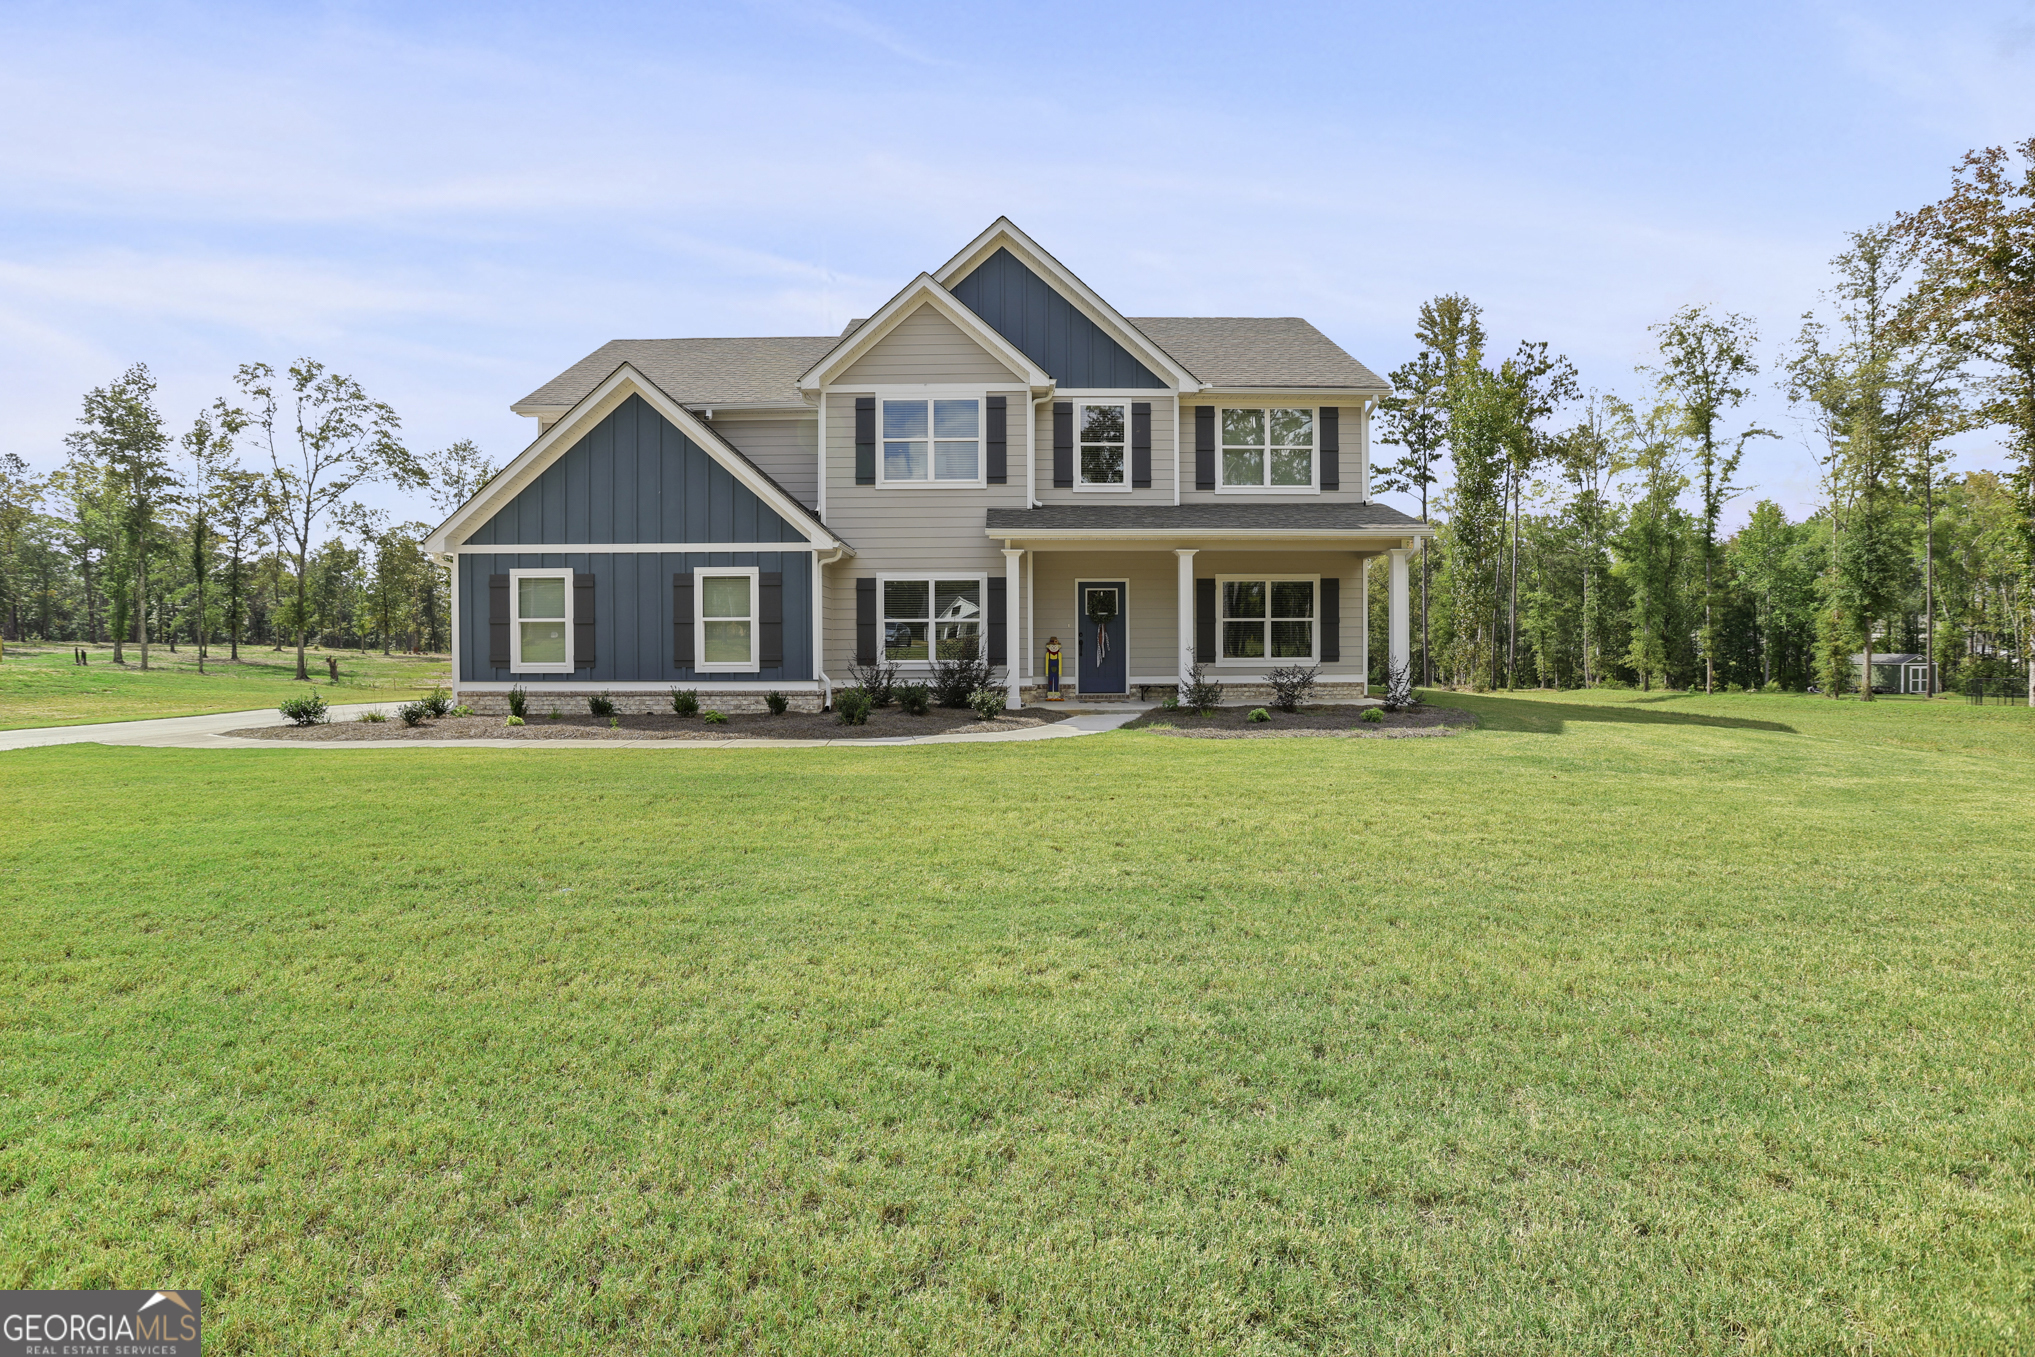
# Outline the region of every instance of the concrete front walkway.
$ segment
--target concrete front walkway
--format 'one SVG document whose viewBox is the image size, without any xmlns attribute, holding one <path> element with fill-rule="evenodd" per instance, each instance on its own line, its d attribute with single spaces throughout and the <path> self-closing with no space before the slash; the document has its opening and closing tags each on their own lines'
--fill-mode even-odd
<svg viewBox="0 0 2035 1357">
<path fill-rule="evenodd" d="M 719 740 L 491 739 L 287 742 L 227 737 L 224 731 L 280 723 L 274 709 L 115 723 L 0 731 L 0 751 L 60 744 L 83 743 L 142 747 L 214 749 L 229 748 L 344 750 L 440 748 L 575 749 L 689 749 L 896 746 L 931 744 L 1013 742 L 1073 737 L 1115 729 L 1140 715 L 1150 704 L 1127 705 L 1120 711 L 1080 713 L 1055 724 L 1018 730 L 870 739 L 737 739 Z M 360 704 L 330 707 L 329 714 L 335 722 L 349 721 L 372 707 L 392 704 Z"/>
</svg>

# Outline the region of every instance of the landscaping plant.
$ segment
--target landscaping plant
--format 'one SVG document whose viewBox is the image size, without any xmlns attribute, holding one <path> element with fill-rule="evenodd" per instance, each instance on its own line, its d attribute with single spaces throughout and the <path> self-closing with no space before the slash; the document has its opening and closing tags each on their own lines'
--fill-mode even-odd
<svg viewBox="0 0 2035 1357">
<path fill-rule="evenodd" d="M 788 709 L 788 700 L 780 691 L 772 690 L 766 694 L 765 700 L 769 713 L 774 716 L 784 715 Z"/>
<path fill-rule="evenodd" d="M 591 715 L 598 717 L 614 716 L 615 708 L 609 693 L 590 694 L 587 699 L 588 708 Z"/>
<path fill-rule="evenodd" d="M 968 704 L 981 720 L 993 720 L 1002 714 L 1006 706 L 1007 696 L 1004 690 L 984 687 L 977 689 L 970 694 Z"/>
<path fill-rule="evenodd" d="M 895 691 L 896 699 L 900 707 L 906 714 L 914 716 L 925 716 L 930 709 L 932 700 L 931 690 L 925 683 L 911 683 L 899 686 Z"/>
<path fill-rule="evenodd" d="M 706 724 L 723 725 L 728 723 L 728 716 L 716 709 L 707 709 L 702 714 L 702 719 Z"/>
<path fill-rule="evenodd" d="M 935 704 L 948 708 L 965 708 L 971 705 L 972 695 L 978 690 L 993 686 L 995 677 L 995 667 L 975 656 L 974 646 L 962 647 L 964 653 L 951 658 L 942 658 L 935 663 L 930 684 Z"/>
<path fill-rule="evenodd" d="M 1294 712 L 1313 692 L 1317 685 L 1319 666 L 1296 666 L 1275 667 L 1267 672 L 1267 681 L 1274 691 L 1273 705 L 1286 712 Z"/>
<path fill-rule="evenodd" d="M 523 685 L 515 685 L 507 692 L 507 705 L 511 716 L 517 718 L 519 722 L 526 716 L 527 693 Z"/>
<path fill-rule="evenodd" d="M 524 717 L 512 714 L 506 718 L 505 725 L 513 727 L 520 727 L 526 724 Z"/>
<path fill-rule="evenodd" d="M 405 726 L 414 728 L 420 725 L 430 714 L 427 706 L 422 700 L 401 704 L 397 709 L 397 715 Z"/>
<path fill-rule="evenodd" d="M 701 710 L 696 690 L 679 690 L 674 688 L 669 695 L 673 712 L 679 717 L 686 718 L 697 716 Z"/>
<path fill-rule="evenodd" d="M 316 690 L 286 699 L 278 707 L 280 714 L 294 724 L 300 726 L 311 726 L 328 722 L 327 702 Z"/>
<path fill-rule="evenodd" d="M 894 699 L 898 682 L 899 665 L 886 659 L 880 659 L 869 665 L 854 663 L 849 664 L 849 675 L 854 684 L 868 694 L 874 707 L 881 708 L 889 705 Z"/>
<path fill-rule="evenodd" d="M 1246 720 L 1253 723 L 1262 723 L 1269 722 L 1271 718 L 1267 709 L 1261 707 L 1249 711 Z"/>
<path fill-rule="evenodd" d="M 1224 694 L 1224 685 L 1207 678 L 1203 666 L 1198 662 L 1189 668 L 1188 681 L 1181 695 L 1181 702 L 1199 714 L 1206 715 L 1219 705 Z"/>
<path fill-rule="evenodd" d="M 429 717 L 440 718 L 445 716 L 452 710 L 452 701 L 450 691 L 441 685 L 434 688 L 422 698 L 418 699 L 425 708 Z"/>
<path fill-rule="evenodd" d="M 837 722 L 845 725 L 858 726 L 866 724 L 874 702 L 867 690 L 859 687 L 851 687 L 839 691 L 833 696 Z"/>
<path fill-rule="evenodd" d="M 361 723 L 385 723 L 388 718 L 385 712 L 378 708 L 372 708 L 360 713 L 356 719 Z"/>
<path fill-rule="evenodd" d="M 1384 720 L 1384 712 L 1379 708 L 1373 707 L 1365 710 L 1359 718 L 1362 722 L 1370 724 L 1382 724 Z"/>
</svg>

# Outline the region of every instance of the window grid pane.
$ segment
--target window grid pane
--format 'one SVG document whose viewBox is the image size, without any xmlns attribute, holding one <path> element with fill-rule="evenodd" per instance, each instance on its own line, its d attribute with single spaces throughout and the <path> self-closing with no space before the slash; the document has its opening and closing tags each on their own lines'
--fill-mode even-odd
<svg viewBox="0 0 2035 1357">
<path fill-rule="evenodd" d="M 1225 409 L 1222 414 L 1223 430 L 1223 441 L 1226 446 L 1261 447 L 1266 443 L 1264 411 L 1255 409 Z"/>
<path fill-rule="evenodd" d="M 565 615 L 565 579 L 561 576 L 525 576 L 518 579 L 518 614 L 521 619 L 562 619 Z"/>
<path fill-rule="evenodd" d="M 521 661 L 525 664 L 563 664 L 567 661 L 566 640 L 566 629 L 562 621 L 520 622 L 521 642 Z"/>
<path fill-rule="evenodd" d="M 883 582 L 884 610 L 885 619 L 928 619 L 931 587 L 927 580 L 887 580 Z"/>
<path fill-rule="evenodd" d="M 1266 587 L 1264 581 L 1226 581 L 1224 587 L 1225 617 L 1263 619 L 1266 615 Z"/>
<path fill-rule="evenodd" d="M 938 480 L 974 480 L 978 478 L 978 444 L 974 442 L 941 441 L 935 444 L 934 478 Z"/>
<path fill-rule="evenodd" d="M 1304 487 L 1311 486 L 1313 477 L 1312 450 L 1308 448 L 1274 448 L 1270 455 L 1270 481 L 1272 485 Z"/>
<path fill-rule="evenodd" d="M 1265 649 L 1265 624 L 1258 621 L 1229 621 L 1224 623 L 1223 638 L 1223 659 L 1250 659 L 1263 658 Z"/>
<path fill-rule="evenodd" d="M 1310 658 L 1313 653 L 1313 621 L 1274 621 L 1270 622 L 1272 657 L 1284 659 L 1297 658 Z"/>
<path fill-rule="evenodd" d="M 929 479 L 930 465 L 928 454 L 929 443 L 924 442 L 885 442 L 884 447 L 884 479 L 888 481 Z"/>
<path fill-rule="evenodd" d="M 1314 442 L 1312 409 L 1275 409 L 1270 412 L 1271 444 L 1277 446 L 1305 447 L 1312 448 Z"/>
<path fill-rule="evenodd" d="M 1271 584 L 1271 615 L 1275 618 L 1311 618 L 1314 614 L 1314 585 L 1312 581 L 1278 581 Z"/>
<path fill-rule="evenodd" d="M 1123 484 L 1123 450 L 1121 445 L 1095 445 L 1083 444 L 1081 450 L 1081 478 L 1084 484 Z"/>
<path fill-rule="evenodd" d="M 709 576 L 702 576 L 702 616 L 708 618 L 747 618 L 751 617 L 750 604 L 750 582 L 747 576 Z"/>
<path fill-rule="evenodd" d="M 747 664 L 751 662 L 751 622 L 746 619 L 737 621 L 720 620 L 704 622 L 704 662 L 710 664 Z"/>
<path fill-rule="evenodd" d="M 923 440 L 929 437 L 927 406 L 926 400 L 884 400 L 883 405 L 883 437 L 887 440 Z"/>
</svg>

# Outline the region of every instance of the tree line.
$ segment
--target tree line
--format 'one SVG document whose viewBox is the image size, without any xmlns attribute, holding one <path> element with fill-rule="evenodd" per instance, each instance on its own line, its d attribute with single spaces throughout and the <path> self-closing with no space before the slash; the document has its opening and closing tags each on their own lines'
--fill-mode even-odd
<svg viewBox="0 0 2035 1357">
<path fill-rule="evenodd" d="M 1856 654 L 1919 653 L 1936 659 L 1942 689 L 1982 680 L 2024 680 L 2035 706 L 2035 190 L 2035 140 L 1967 154 L 1943 199 L 1850 235 L 1818 303 L 1764 366 L 1758 326 L 1748 317 L 1691 305 L 1652 327 L 1654 356 L 1630 397 L 1583 389 L 1574 366 L 1536 341 L 1496 358 L 1478 305 L 1460 294 L 1436 297 L 1419 308 L 1416 357 L 1391 373 L 1393 395 L 1382 403 L 1380 439 L 1400 452 L 1379 474 L 1381 488 L 1413 494 L 1439 530 L 1418 561 L 1411 678 L 1470 688 L 1598 686 L 1857 691 Z M 1743 414 L 1759 380 L 1773 380 L 1811 442 L 1820 471 L 1820 505 L 1799 522 L 1763 497 L 1735 533 L 1719 532 L 1727 507 L 1755 490 L 1747 469 L 1779 435 Z M 1976 430 L 1997 430 L 2006 461 L 2001 469 L 1951 473 L 1949 439 Z M 1383 571 L 1372 580 L 1374 627 L 1383 627 Z M 1382 633 L 1371 646 L 1376 679 L 1385 682 Z"/>
<path fill-rule="evenodd" d="M 397 413 L 354 380 L 308 357 L 281 371 L 263 362 L 239 367 L 232 396 L 220 396 L 177 433 L 158 409 L 155 380 L 140 363 L 86 395 L 61 468 L 39 476 L 15 453 L 0 457 L 0 626 L 7 639 L 112 643 L 114 663 L 149 665 L 151 646 L 191 645 L 200 665 L 220 646 L 236 662 L 242 643 L 296 649 L 296 678 L 308 679 L 305 651 L 310 643 L 362 649 L 441 650 L 451 644 L 448 565 L 422 550 L 428 523 L 398 520 L 353 498 L 358 489 L 381 481 L 428 495 L 446 513 L 486 483 L 496 470 L 470 440 L 420 455 L 403 446 Z"/>
</svg>

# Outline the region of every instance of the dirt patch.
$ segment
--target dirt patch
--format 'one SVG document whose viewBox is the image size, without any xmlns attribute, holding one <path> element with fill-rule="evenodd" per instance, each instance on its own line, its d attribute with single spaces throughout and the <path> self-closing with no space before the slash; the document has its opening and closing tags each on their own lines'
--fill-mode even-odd
<svg viewBox="0 0 2035 1357">
<path fill-rule="evenodd" d="M 1019 730 L 1063 720 L 1066 713 L 1028 708 L 984 722 L 969 711 L 936 708 L 923 717 L 910 716 L 893 707 L 872 712 L 865 726 L 841 725 L 831 713 L 737 714 L 721 725 L 670 714 L 618 715 L 611 720 L 582 714 L 559 717 L 532 716 L 523 727 L 507 726 L 499 716 L 447 717 L 408 727 L 394 717 L 379 723 L 348 721 L 305 727 L 283 725 L 248 728 L 226 732 L 234 737 L 301 742 L 342 742 L 481 739 L 542 740 L 575 739 L 619 740 L 864 739 Z"/>
<path fill-rule="evenodd" d="M 1269 719 L 1258 723 L 1250 720 L 1251 707 L 1221 707 L 1204 716 L 1185 710 L 1153 710 L 1124 728 L 1191 738 L 1242 739 L 1309 737 L 1377 738 L 1441 737 L 1461 733 L 1475 726 L 1475 717 L 1462 710 L 1424 706 L 1395 713 L 1381 711 L 1382 721 L 1370 723 L 1361 719 L 1365 709 L 1349 706 L 1302 706 L 1292 714 L 1270 707 L 1264 708 Z"/>
</svg>

